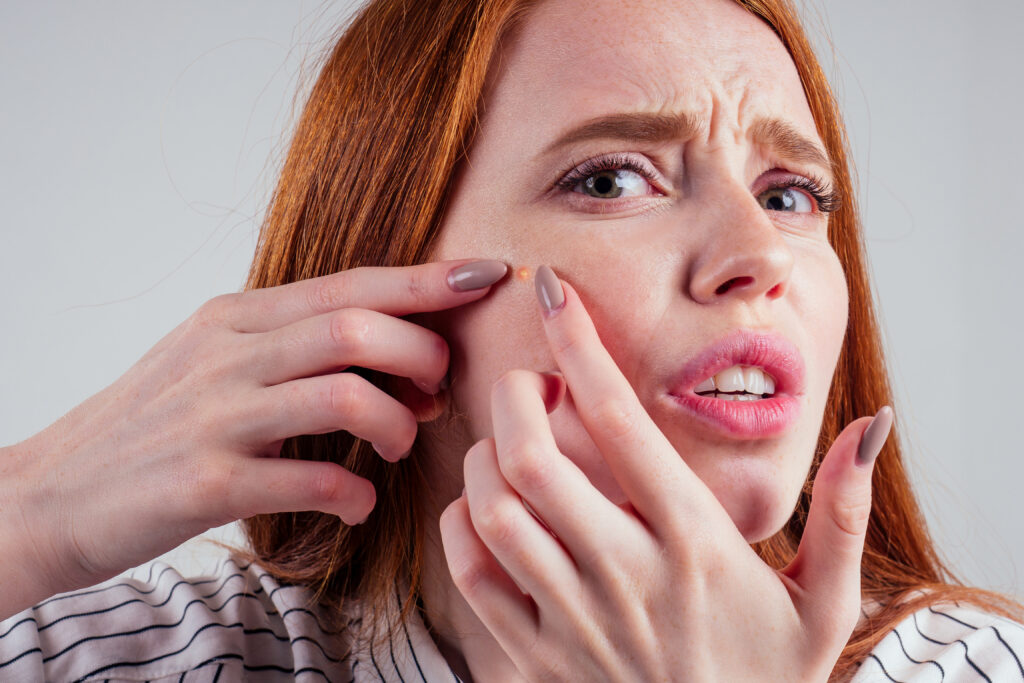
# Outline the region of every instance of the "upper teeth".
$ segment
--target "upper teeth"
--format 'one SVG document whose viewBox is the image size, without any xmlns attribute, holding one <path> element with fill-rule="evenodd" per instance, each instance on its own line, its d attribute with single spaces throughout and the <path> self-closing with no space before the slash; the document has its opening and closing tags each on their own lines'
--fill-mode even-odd
<svg viewBox="0 0 1024 683">
<path fill-rule="evenodd" d="M 775 388 L 774 379 L 768 375 L 759 367 L 735 365 L 720 372 L 705 380 L 694 389 L 695 393 L 699 393 L 715 391 L 726 392 L 745 392 L 757 395 L 774 394 Z"/>
</svg>

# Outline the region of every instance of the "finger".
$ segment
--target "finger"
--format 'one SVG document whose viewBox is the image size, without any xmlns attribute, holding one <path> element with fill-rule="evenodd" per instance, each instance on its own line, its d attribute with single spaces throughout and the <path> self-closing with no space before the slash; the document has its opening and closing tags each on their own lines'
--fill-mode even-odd
<svg viewBox="0 0 1024 683">
<path fill-rule="evenodd" d="M 534 640 L 538 626 L 536 607 L 530 597 L 522 593 L 480 539 L 472 523 L 467 498 L 463 495 L 451 503 L 442 514 L 440 520 L 441 538 L 446 560 L 453 582 L 477 616 L 507 652 L 510 647 L 520 651 L 524 644 Z"/>
<path fill-rule="evenodd" d="M 872 418 L 861 418 L 851 423 L 840 433 L 823 460 L 813 483 L 812 499 L 804 532 L 795 558 L 783 573 L 793 579 L 802 590 L 807 602 L 808 613 L 820 619 L 819 628 L 826 628 L 829 623 L 835 625 L 835 615 L 846 613 L 851 630 L 859 613 L 860 597 L 860 566 L 871 507 L 871 481 L 874 459 L 882 447 L 892 425 L 893 411 L 886 405 Z M 866 463 L 858 459 L 858 450 L 866 456 Z"/>
<path fill-rule="evenodd" d="M 351 525 L 363 522 L 373 509 L 376 499 L 375 489 L 370 482 L 331 462 L 268 458 L 249 459 L 236 468 L 232 468 L 221 477 L 219 484 L 226 507 L 237 520 L 255 515 L 281 512 L 318 511 L 339 516 L 347 524 Z"/>
<path fill-rule="evenodd" d="M 453 260 L 403 267 L 361 267 L 274 287 L 246 291 L 215 298 L 208 303 L 209 314 L 223 320 L 238 332 L 262 332 L 284 326 L 300 319 L 350 307 L 369 309 L 396 316 L 447 309 L 475 301 L 486 294 L 490 286 L 504 277 L 509 267 L 502 262 L 493 260 Z"/>
<path fill-rule="evenodd" d="M 597 490 L 582 471 L 557 448 L 547 415 L 550 399 L 564 384 L 558 377 L 525 370 L 513 370 L 502 375 L 492 388 L 492 421 L 500 473 L 518 496 L 522 497 L 532 510 L 563 544 L 582 572 L 602 563 L 608 550 L 608 538 L 633 538 L 644 529 L 638 522 L 622 530 L 627 515 Z"/>
<path fill-rule="evenodd" d="M 548 266 L 540 266 L 536 276 L 537 291 L 544 316 L 544 329 L 556 361 L 563 374 L 580 420 L 602 454 L 612 473 L 634 507 L 655 528 L 659 520 L 680 519 L 680 505 L 693 503 L 710 494 L 689 468 L 646 412 L 628 381 L 601 342 L 594 324 L 573 287 L 559 280 Z"/>
<path fill-rule="evenodd" d="M 242 413 L 232 423 L 235 437 L 255 452 L 262 452 L 266 445 L 289 437 L 306 434 L 320 434 L 343 430 L 368 441 L 389 461 L 397 461 L 411 450 L 417 431 L 417 422 L 409 409 L 359 375 L 345 372 L 297 380 L 256 390 L 255 397 L 244 403 Z"/>
<path fill-rule="evenodd" d="M 250 364 L 261 384 L 271 385 L 355 366 L 409 378 L 434 394 L 448 369 L 449 349 L 447 342 L 438 334 L 414 323 L 368 309 L 348 308 L 300 320 L 281 328 L 253 336 L 248 354 Z"/>
<path fill-rule="evenodd" d="M 553 600 L 556 604 L 562 602 L 561 596 L 577 582 L 577 569 L 563 547 L 525 507 L 521 498 L 508 484 L 501 473 L 493 439 L 484 439 L 473 446 L 467 453 L 464 463 L 464 479 L 472 523 L 480 539 L 517 584 L 522 587 L 540 604 Z"/>
</svg>

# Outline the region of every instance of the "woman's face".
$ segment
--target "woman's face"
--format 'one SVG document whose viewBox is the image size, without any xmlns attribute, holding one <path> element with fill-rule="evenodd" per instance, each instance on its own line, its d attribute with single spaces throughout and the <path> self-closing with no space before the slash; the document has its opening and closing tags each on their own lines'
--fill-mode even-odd
<svg viewBox="0 0 1024 683">
<path fill-rule="evenodd" d="M 788 520 L 812 459 L 830 383 L 847 324 L 847 291 L 841 266 L 827 239 L 827 218 L 814 199 L 815 184 L 830 185 L 830 168 L 813 152 L 823 149 L 792 60 L 768 26 L 729 0 L 689 2 L 639 0 L 623 3 L 547 0 L 531 12 L 492 65 L 481 127 L 454 193 L 433 258 L 497 258 L 509 263 L 514 272 L 482 301 L 430 319 L 452 346 L 452 408 L 466 416 L 466 442 L 451 447 L 439 472 L 451 471 L 450 482 L 437 482 L 454 497 L 461 487 L 461 459 L 472 442 L 492 435 L 490 395 L 493 382 L 509 369 L 558 370 L 543 332 L 532 275 L 544 263 L 577 289 L 604 343 L 650 415 L 687 463 L 713 492 L 750 543 L 770 536 Z M 738 331 L 779 334 L 799 351 L 805 373 L 796 420 L 776 435 L 740 434 L 684 411 L 673 396 L 680 369 L 714 342 Z M 609 498 L 621 503 L 623 496 L 568 400 L 549 415 L 557 444 Z M 655 115 L 679 123 L 671 130 L 621 120 L 564 140 L 567 132 L 604 116 Z M 432 452 L 442 436 L 427 423 L 424 436 Z M 582 176 L 568 175 L 586 163 Z"/>
</svg>

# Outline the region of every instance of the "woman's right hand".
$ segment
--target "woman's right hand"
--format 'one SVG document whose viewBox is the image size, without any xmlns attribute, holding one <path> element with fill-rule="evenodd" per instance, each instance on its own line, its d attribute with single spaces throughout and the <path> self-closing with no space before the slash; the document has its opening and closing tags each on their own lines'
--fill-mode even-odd
<svg viewBox="0 0 1024 683">
<path fill-rule="evenodd" d="M 350 525 L 363 521 L 376 503 L 373 485 L 334 463 L 277 458 L 287 437 L 344 430 L 372 442 L 385 460 L 396 461 L 409 451 L 418 427 L 410 409 L 354 372 L 339 372 L 353 365 L 409 378 L 426 393 L 435 393 L 448 368 L 449 348 L 443 337 L 398 316 L 448 309 L 480 299 L 508 270 L 503 262 L 462 260 L 395 268 L 364 267 L 275 287 L 217 296 L 169 333 L 119 379 L 38 434 L 0 452 L 0 620 L 55 593 L 93 585 L 152 558 L 213 527 L 258 514 L 312 510 L 335 514 Z"/>
</svg>

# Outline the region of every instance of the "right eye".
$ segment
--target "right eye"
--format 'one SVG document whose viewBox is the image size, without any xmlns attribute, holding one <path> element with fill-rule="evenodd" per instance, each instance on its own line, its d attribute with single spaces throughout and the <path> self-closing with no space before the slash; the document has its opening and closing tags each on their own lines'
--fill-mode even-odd
<svg viewBox="0 0 1024 683">
<path fill-rule="evenodd" d="M 643 177 L 636 173 L 625 169 L 608 169 L 590 175 L 576 184 L 575 188 L 583 188 L 574 190 L 599 199 L 612 199 L 621 197 L 624 193 L 628 196 L 637 196 L 636 190 L 641 190 L 647 182 Z"/>
<path fill-rule="evenodd" d="M 619 156 L 588 160 L 568 173 L 558 184 L 563 191 L 581 194 L 596 199 L 616 199 L 626 197 L 650 195 L 652 176 L 649 170 L 630 158 Z"/>
</svg>

